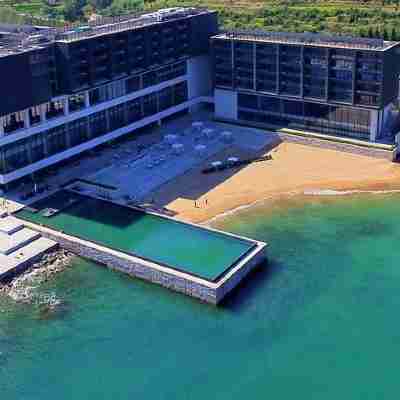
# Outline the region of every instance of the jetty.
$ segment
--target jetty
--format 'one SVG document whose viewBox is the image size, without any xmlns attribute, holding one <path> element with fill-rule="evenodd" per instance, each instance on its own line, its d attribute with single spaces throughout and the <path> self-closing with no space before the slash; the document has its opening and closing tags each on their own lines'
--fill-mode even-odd
<svg viewBox="0 0 400 400">
<path fill-rule="evenodd" d="M 0 282 L 7 281 L 24 271 L 41 258 L 43 254 L 53 250 L 58 246 L 57 242 L 42 236 L 38 231 L 30 229 L 24 226 L 23 222 L 12 216 L 2 214 L 0 220 Z"/>
</svg>

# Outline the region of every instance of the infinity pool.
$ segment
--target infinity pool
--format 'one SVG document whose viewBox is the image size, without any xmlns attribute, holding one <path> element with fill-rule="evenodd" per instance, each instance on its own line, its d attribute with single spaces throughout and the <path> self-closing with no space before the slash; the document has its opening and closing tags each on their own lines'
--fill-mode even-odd
<svg viewBox="0 0 400 400">
<path fill-rule="evenodd" d="M 99 243 L 108 247 L 142 257 L 178 270 L 192 274 L 211 281 L 217 280 L 221 275 L 250 250 L 255 246 L 252 242 L 169 219 L 82 195 L 63 190 L 31 205 L 37 212 L 26 209 L 19 211 L 16 216 L 34 223 L 38 223 L 74 236 Z M 43 211 L 48 208 L 60 209 L 60 212 L 50 217 L 43 216 Z"/>
</svg>

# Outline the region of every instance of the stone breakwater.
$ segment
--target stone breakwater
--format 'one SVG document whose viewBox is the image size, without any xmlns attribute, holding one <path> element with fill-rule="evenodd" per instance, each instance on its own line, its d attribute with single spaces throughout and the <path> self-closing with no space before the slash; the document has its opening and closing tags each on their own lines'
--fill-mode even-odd
<svg viewBox="0 0 400 400">
<path fill-rule="evenodd" d="M 101 245 L 56 231 L 46 227 L 37 225 L 29 222 L 24 223 L 32 229 L 39 230 L 43 237 L 56 241 L 62 248 L 74 254 L 106 266 L 111 269 L 118 270 L 140 279 L 148 281 L 211 304 L 218 304 L 255 268 L 266 259 L 266 243 L 254 241 L 257 245 L 253 249 L 215 282 L 208 281 L 190 274 L 172 269 L 142 258 L 124 253 Z"/>
<path fill-rule="evenodd" d="M 40 261 L 34 264 L 23 274 L 15 278 L 7 284 L 0 285 L 0 293 L 8 296 L 16 302 L 42 305 L 55 306 L 60 304 L 60 300 L 56 297 L 55 293 L 44 293 L 39 290 L 41 284 L 47 281 L 57 274 L 63 271 L 70 266 L 71 261 L 73 254 L 65 250 L 57 250 L 57 251 L 44 255 Z"/>
</svg>

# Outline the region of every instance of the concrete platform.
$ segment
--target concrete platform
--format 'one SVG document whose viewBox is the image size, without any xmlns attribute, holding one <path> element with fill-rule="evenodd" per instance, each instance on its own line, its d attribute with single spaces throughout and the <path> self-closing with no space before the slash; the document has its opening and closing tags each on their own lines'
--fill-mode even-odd
<svg viewBox="0 0 400 400">
<path fill-rule="evenodd" d="M 39 233 L 27 228 L 24 228 L 10 235 L 2 233 L 0 235 L 0 254 L 8 255 L 18 250 L 27 245 L 41 236 Z"/>
<path fill-rule="evenodd" d="M 0 218 L 0 233 L 5 233 L 3 234 L 11 235 L 16 232 L 20 230 L 24 227 L 22 223 L 19 220 L 12 216 L 6 216 L 2 218 Z"/>
<path fill-rule="evenodd" d="M 38 260 L 45 253 L 56 248 L 59 245 L 55 242 L 46 238 L 40 237 L 23 247 L 14 252 L 13 252 L 8 255 L 0 254 L 0 281 L 6 279 L 10 278 L 22 272 L 30 266 L 34 262 Z"/>
</svg>

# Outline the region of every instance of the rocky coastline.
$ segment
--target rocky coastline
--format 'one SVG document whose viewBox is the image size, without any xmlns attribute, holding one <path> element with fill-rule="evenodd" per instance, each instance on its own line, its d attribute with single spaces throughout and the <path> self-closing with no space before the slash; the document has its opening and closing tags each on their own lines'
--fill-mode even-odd
<svg viewBox="0 0 400 400">
<path fill-rule="evenodd" d="M 73 254 L 62 249 L 59 249 L 43 256 L 41 260 L 32 265 L 27 271 L 6 284 L 0 285 L 0 295 L 6 295 L 17 303 L 40 304 L 45 304 L 51 306 L 57 306 L 59 302 L 54 293 L 42 293 L 38 288 L 41 284 L 51 279 L 57 274 L 63 271 L 71 265 L 71 261 L 74 256 Z"/>
</svg>

